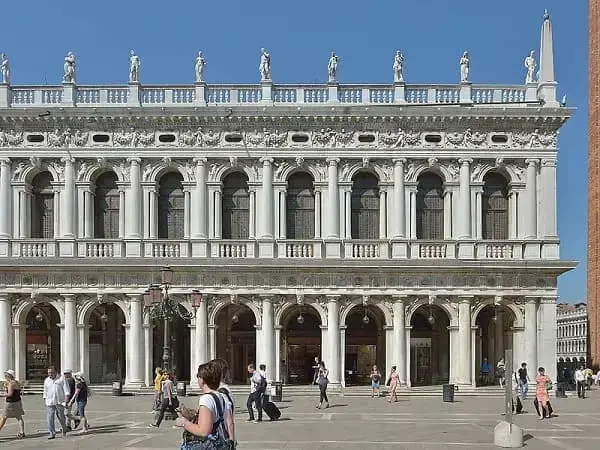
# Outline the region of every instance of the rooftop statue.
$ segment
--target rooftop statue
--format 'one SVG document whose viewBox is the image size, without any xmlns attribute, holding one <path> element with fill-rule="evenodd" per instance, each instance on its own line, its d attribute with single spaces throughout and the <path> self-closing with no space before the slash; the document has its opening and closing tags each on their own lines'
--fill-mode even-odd
<svg viewBox="0 0 600 450">
<path fill-rule="evenodd" d="M 271 59 L 270 55 L 265 48 L 261 48 L 261 55 L 259 69 L 260 74 L 261 78 L 261 81 L 271 81 Z"/>
<path fill-rule="evenodd" d="M 3 84 L 10 84 L 10 70 L 8 58 L 6 54 L 2 53 L 0 56 L 0 67 L 2 79 L 1 82 Z"/>
<path fill-rule="evenodd" d="M 129 61 L 130 65 L 129 72 L 129 82 L 136 82 L 136 83 L 140 81 L 140 72 L 141 62 L 140 57 L 136 55 L 134 50 L 130 51 Z"/>
<path fill-rule="evenodd" d="M 196 60 L 195 66 L 195 70 L 196 82 L 204 82 L 204 68 L 206 64 L 206 60 L 205 59 L 202 51 L 199 51 Z"/>
<path fill-rule="evenodd" d="M 76 83 L 76 60 L 75 56 L 73 52 L 69 52 L 64 59 L 63 74 L 63 83 Z"/>
<path fill-rule="evenodd" d="M 331 82 L 335 82 L 336 80 L 337 69 L 338 63 L 338 59 L 339 59 L 335 52 L 332 52 L 328 63 L 328 81 Z"/>
<path fill-rule="evenodd" d="M 531 83 L 535 83 L 535 70 L 537 66 L 535 58 L 535 53 L 532 49 L 529 56 L 525 58 L 524 64 L 527 69 L 527 72 L 525 82 L 527 84 Z"/>
<path fill-rule="evenodd" d="M 461 83 L 465 83 L 469 82 L 469 70 L 470 64 L 469 55 L 467 51 L 465 51 L 462 56 L 460 60 L 460 69 Z"/>
<path fill-rule="evenodd" d="M 403 54 L 398 50 L 396 53 L 394 60 L 393 68 L 394 72 L 394 82 L 404 82 L 403 74 L 403 70 L 404 58 Z"/>
</svg>

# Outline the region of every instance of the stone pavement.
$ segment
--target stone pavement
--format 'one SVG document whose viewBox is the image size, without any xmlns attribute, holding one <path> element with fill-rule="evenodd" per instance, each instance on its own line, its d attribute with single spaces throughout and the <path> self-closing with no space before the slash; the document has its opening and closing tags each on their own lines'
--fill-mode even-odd
<svg viewBox="0 0 600 450">
<path fill-rule="evenodd" d="M 499 398 L 460 397 L 456 403 L 442 403 L 441 397 L 401 398 L 399 402 L 391 405 L 384 399 L 330 396 L 332 407 L 326 410 L 315 410 L 318 393 L 315 389 L 315 398 L 293 397 L 279 404 L 282 411 L 282 420 L 278 422 L 246 423 L 247 415 L 242 405 L 236 415 L 239 449 L 347 449 L 360 450 L 369 448 L 386 449 L 493 449 L 493 428 L 502 417 L 503 400 Z M 16 441 L 13 437 L 17 432 L 16 421 L 11 420 L 0 433 L 0 448 L 17 449 L 108 449 L 121 448 L 130 450 L 179 448 L 181 431 L 172 427 L 172 422 L 164 422 L 159 430 L 148 427 L 152 419 L 150 412 L 151 396 L 123 397 L 93 396 L 88 405 L 88 414 L 92 428 L 88 434 L 80 435 L 74 432 L 63 438 L 48 442 L 42 400 L 37 396 L 25 396 L 27 439 Z M 595 390 L 585 401 L 574 398 L 551 400 L 558 417 L 542 421 L 538 420 L 530 398 L 526 402 L 526 414 L 515 416 L 515 422 L 526 431 L 526 449 L 597 449 L 600 445 L 600 390 Z M 182 398 L 184 404 L 193 405 L 198 401 L 196 397 Z M 245 399 L 237 398 L 237 404 L 245 404 Z"/>
</svg>

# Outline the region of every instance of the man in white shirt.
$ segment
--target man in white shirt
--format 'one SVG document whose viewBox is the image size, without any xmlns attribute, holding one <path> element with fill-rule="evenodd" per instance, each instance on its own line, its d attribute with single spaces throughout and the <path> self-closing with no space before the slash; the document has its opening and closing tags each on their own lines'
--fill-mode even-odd
<svg viewBox="0 0 600 450">
<path fill-rule="evenodd" d="M 48 370 L 48 376 L 44 382 L 44 388 L 43 397 L 45 401 L 48 427 L 50 435 L 47 439 L 55 439 L 56 432 L 55 427 L 55 416 L 58 418 L 62 428 L 62 434 L 64 438 L 66 435 L 67 429 L 64 412 L 65 393 L 64 380 L 58 377 L 57 371 L 55 367 L 50 367 Z"/>
<path fill-rule="evenodd" d="M 254 403 L 258 412 L 258 418 L 255 422 L 262 422 L 262 397 L 266 389 L 266 380 L 255 368 L 253 364 L 248 365 L 248 373 L 250 374 L 251 392 L 247 401 L 247 407 L 249 415 L 249 422 L 255 421 L 254 417 L 253 404 Z"/>
<path fill-rule="evenodd" d="M 575 372 L 575 378 L 576 384 L 577 394 L 579 398 L 585 398 L 585 372 L 583 366 L 582 366 L 577 370 Z"/>
</svg>

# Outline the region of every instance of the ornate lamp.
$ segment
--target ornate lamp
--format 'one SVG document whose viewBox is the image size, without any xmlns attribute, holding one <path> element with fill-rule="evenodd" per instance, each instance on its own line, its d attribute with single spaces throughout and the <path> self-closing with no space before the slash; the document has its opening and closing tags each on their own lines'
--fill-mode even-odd
<svg viewBox="0 0 600 450">
<path fill-rule="evenodd" d="M 39 312 L 35 315 L 35 320 L 38 322 L 42 322 L 44 318 L 43 319 L 43 315 Z"/>
<path fill-rule="evenodd" d="M 296 320 L 297 320 L 297 323 L 301 325 L 304 324 L 305 320 L 303 315 L 302 312 L 300 312 Z"/>
<path fill-rule="evenodd" d="M 202 294 L 199 290 L 193 290 L 190 296 L 191 300 L 192 308 L 196 309 L 200 307 L 203 299 Z"/>
<path fill-rule="evenodd" d="M 161 283 L 168 286 L 172 284 L 173 278 L 173 271 L 169 266 L 165 266 L 160 269 L 161 277 Z"/>
<path fill-rule="evenodd" d="M 435 317 L 433 316 L 431 306 L 429 310 L 429 315 L 427 319 L 428 322 L 432 327 L 435 323 Z"/>
<path fill-rule="evenodd" d="M 149 289 L 144 292 L 143 297 L 144 306 L 147 307 L 153 306 L 152 305 L 152 299 L 150 294 L 150 290 Z"/>
<path fill-rule="evenodd" d="M 162 289 L 157 285 L 153 285 L 149 287 L 149 292 L 150 300 L 151 304 L 156 304 L 162 302 L 163 298 L 162 293 Z"/>
</svg>

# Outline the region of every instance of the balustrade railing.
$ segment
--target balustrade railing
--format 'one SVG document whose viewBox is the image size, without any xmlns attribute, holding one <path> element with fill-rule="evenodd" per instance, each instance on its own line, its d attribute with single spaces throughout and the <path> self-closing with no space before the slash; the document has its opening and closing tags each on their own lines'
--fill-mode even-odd
<svg viewBox="0 0 600 450">
<path fill-rule="evenodd" d="M 316 247 L 320 244 L 312 241 L 288 241 L 279 243 L 279 257 L 292 258 L 315 258 L 318 252 L 320 258 L 320 252 L 316 251 L 315 253 Z"/>
<path fill-rule="evenodd" d="M 52 257 L 56 256 L 56 242 L 52 240 L 24 240 L 18 241 L 13 246 L 13 256 L 24 257 L 41 258 Z"/>
</svg>

